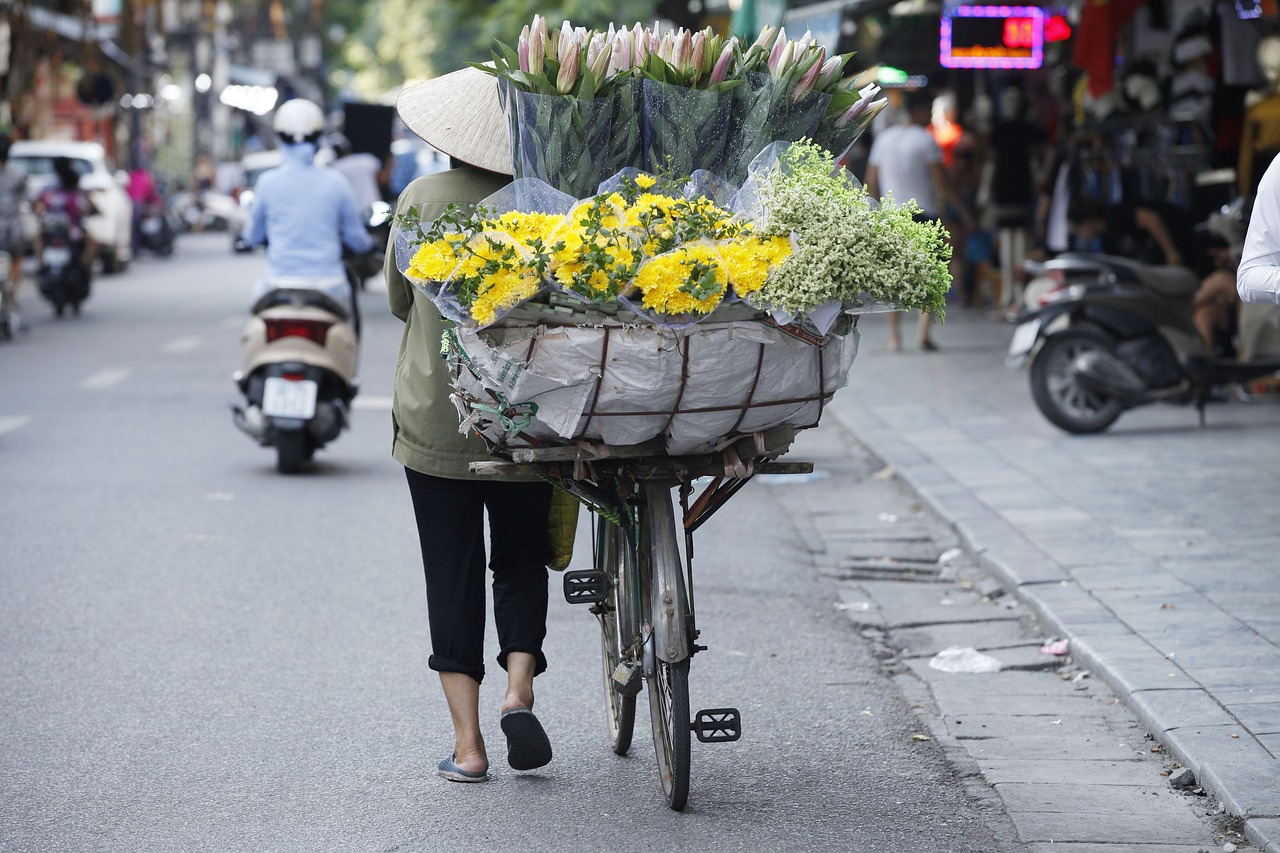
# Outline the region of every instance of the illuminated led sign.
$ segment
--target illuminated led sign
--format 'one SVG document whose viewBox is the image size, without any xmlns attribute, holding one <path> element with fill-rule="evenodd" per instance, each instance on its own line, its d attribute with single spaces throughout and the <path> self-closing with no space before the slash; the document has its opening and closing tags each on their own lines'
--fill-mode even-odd
<svg viewBox="0 0 1280 853">
<path fill-rule="evenodd" d="M 1040 7 L 1007 6 L 956 6 L 947 10 L 941 19 L 940 50 L 940 65 L 952 68 L 1037 68 L 1042 65 L 1045 34 L 1045 13 Z"/>
</svg>

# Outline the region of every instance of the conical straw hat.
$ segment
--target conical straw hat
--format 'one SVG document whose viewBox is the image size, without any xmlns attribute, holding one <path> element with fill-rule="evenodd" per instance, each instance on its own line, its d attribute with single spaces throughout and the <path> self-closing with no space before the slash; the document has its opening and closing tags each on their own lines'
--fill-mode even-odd
<svg viewBox="0 0 1280 853">
<path fill-rule="evenodd" d="M 513 174 L 508 120 L 499 99 L 497 77 L 469 67 L 412 86 L 402 91 L 396 105 L 399 116 L 407 127 L 429 144 L 448 155 L 471 165 L 507 175 Z"/>
</svg>

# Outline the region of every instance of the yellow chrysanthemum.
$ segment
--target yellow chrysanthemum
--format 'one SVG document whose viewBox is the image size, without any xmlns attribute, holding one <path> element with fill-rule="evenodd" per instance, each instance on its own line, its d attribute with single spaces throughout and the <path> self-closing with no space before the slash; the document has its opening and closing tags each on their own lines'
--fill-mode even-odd
<svg viewBox="0 0 1280 853">
<path fill-rule="evenodd" d="M 720 253 L 728 269 L 729 283 L 737 295 L 746 296 L 756 291 L 763 285 L 774 268 L 793 252 L 790 241 L 784 237 L 776 236 L 763 238 L 753 237 L 736 238 L 720 244 Z"/>
<path fill-rule="evenodd" d="M 500 231 L 509 235 L 524 245 L 530 245 L 539 238 L 545 243 L 547 239 L 564 221 L 564 216 L 534 212 L 510 211 L 493 220 L 487 220 L 484 224 L 487 230 Z"/>
<path fill-rule="evenodd" d="M 505 311 L 534 296 L 541 286 L 540 279 L 526 271 L 504 268 L 483 277 L 478 294 L 470 307 L 470 314 L 480 326 L 492 324 L 497 318 L 498 312 Z"/>
<path fill-rule="evenodd" d="M 634 181 L 637 186 L 642 189 L 647 189 L 653 186 L 657 182 L 655 177 L 647 174 L 640 174 L 635 177 Z"/>
<path fill-rule="evenodd" d="M 410 277 L 425 281 L 445 281 L 458 264 L 459 255 L 455 245 L 466 239 L 464 234 L 449 234 L 443 239 L 426 242 L 416 252 L 406 272 Z"/>
<path fill-rule="evenodd" d="M 724 261 L 714 246 L 688 245 L 649 259 L 642 264 L 634 282 L 641 291 L 643 307 L 655 312 L 667 315 L 708 314 L 722 301 L 727 285 L 727 271 Z"/>
</svg>

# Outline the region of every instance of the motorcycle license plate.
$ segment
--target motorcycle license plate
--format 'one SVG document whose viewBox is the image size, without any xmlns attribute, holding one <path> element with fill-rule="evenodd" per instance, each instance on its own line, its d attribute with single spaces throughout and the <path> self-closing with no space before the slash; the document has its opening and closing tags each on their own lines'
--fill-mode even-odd
<svg viewBox="0 0 1280 853">
<path fill-rule="evenodd" d="M 1025 355 L 1032 349 L 1038 336 L 1041 321 L 1037 318 L 1020 324 L 1016 329 L 1010 344 L 1008 355 L 1011 358 L 1017 358 Z"/>
<path fill-rule="evenodd" d="M 275 417 L 310 419 L 315 413 L 318 388 L 318 383 L 311 380 L 292 380 L 279 377 L 267 377 L 265 383 L 262 410 L 264 415 Z"/>
<path fill-rule="evenodd" d="M 65 266 L 70 263 L 71 257 L 71 251 L 69 248 L 60 246 L 49 246 L 44 249 L 42 256 L 43 262 L 45 266 L 56 268 Z"/>
</svg>

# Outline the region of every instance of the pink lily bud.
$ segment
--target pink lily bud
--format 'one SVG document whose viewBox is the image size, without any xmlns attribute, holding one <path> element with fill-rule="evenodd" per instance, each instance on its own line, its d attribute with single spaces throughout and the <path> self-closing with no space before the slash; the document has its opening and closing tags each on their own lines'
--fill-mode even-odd
<svg viewBox="0 0 1280 853">
<path fill-rule="evenodd" d="M 834 123 L 836 127 L 845 127 L 865 112 L 872 105 L 872 98 L 879 88 L 872 84 L 860 91 L 861 98 L 848 108 Z M 875 92 L 867 92 L 874 87 Z"/>
<path fill-rule="evenodd" d="M 522 30 L 519 37 L 517 47 L 518 63 L 521 71 L 527 73 L 530 71 L 530 29 L 527 24 Z"/>
<path fill-rule="evenodd" d="M 587 64 L 592 74 L 598 83 L 606 79 L 609 73 L 611 60 L 614 47 L 613 42 L 604 42 L 604 43 L 594 60 Z"/>
<path fill-rule="evenodd" d="M 567 57 L 561 64 L 556 83 L 557 91 L 565 96 L 571 92 L 579 77 L 581 51 L 574 49 L 569 52 Z M 565 42 L 573 42 L 573 38 L 562 38 L 562 47 Z"/>
<path fill-rule="evenodd" d="M 820 91 L 824 91 L 839 80 L 843 70 L 844 63 L 842 57 L 836 56 L 827 60 L 823 65 L 816 86 Z"/>
<path fill-rule="evenodd" d="M 690 32 L 682 28 L 677 36 L 673 50 L 672 64 L 679 70 L 688 74 L 692 70 L 693 38 Z"/>
<path fill-rule="evenodd" d="M 767 51 L 773 46 L 774 39 L 778 32 L 778 28 L 774 25 L 768 25 L 762 29 L 758 37 L 749 50 L 762 49 Z"/>
<path fill-rule="evenodd" d="M 609 69 L 610 76 L 630 70 L 631 66 L 632 42 L 631 31 L 623 30 L 615 34 L 612 43 L 612 51 Z"/>
<path fill-rule="evenodd" d="M 569 55 L 577 52 L 579 46 L 576 38 L 567 20 L 560 30 L 560 35 L 557 58 L 562 67 L 566 62 Z"/>
<path fill-rule="evenodd" d="M 779 29 L 777 38 L 774 42 L 769 54 L 768 62 L 768 66 L 771 71 L 774 69 L 783 50 L 792 43 L 786 36 L 785 27 Z"/>
<path fill-rule="evenodd" d="M 643 30 L 637 24 L 632 33 L 633 37 L 633 67 L 639 67 L 644 65 L 647 60 L 649 53 L 649 42 L 647 33 Z"/>
<path fill-rule="evenodd" d="M 794 43 L 788 40 L 785 43 L 780 40 L 778 44 L 783 44 L 781 51 L 777 51 L 777 46 L 775 44 L 776 60 L 772 55 L 768 65 L 771 75 L 775 78 L 779 78 L 783 77 L 792 64 L 794 53 Z"/>
<path fill-rule="evenodd" d="M 605 37 L 603 33 L 592 33 L 587 43 L 586 62 L 588 67 L 592 67 L 602 51 L 605 41 Z"/>
<path fill-rule="evenodd" d="M 544 27 L 540 33 L 536 27 L 531 29 L 528 56 L 529 73 L 541 75 L 544 69 L 545 54 L 547 49 L 547 35 Z"/>
<path fill-rule="evenodd" d="M 806 30 L 803 36 L 796 42 L 795 55 L 798 57 L 803 55 L 809 48 L 813 41 L 813 37 L 810 31 Z"/>
<path fill-rule="evenodd" d="M 825 54 L 825 48 L 819 48 L 818 52 L 812 59 L 810 67 L 803 73 L 792 92 L 790 99 L 792 103 L 797 103 L 812 92 L 821 73 L 823 61 Z"/>
<path fill-rule="evenodd" d="M 696 77 L 701 76 L 706 55 L 706 45 L 707 41 L 706 36 L 700 32 L 691 37 L 691 52 L 689 60 L 690 69 Z"/>
<path fill-rule="evenodd" d="M 714 66 L 709 79 L 709 84 L 713 85 L 722 82 L 727 78 L 730 65 L 733 60 L 734 51 L 738 43 L 736 37 L 732 37 L 722 51 Z"/>
<path fill-rule="evenodd" d="M 674 48 L 674 39 L 669 32 L 662 36 L 657 46 L 656 52 L 659 59 L 671 65 Z"/>
</svg>

